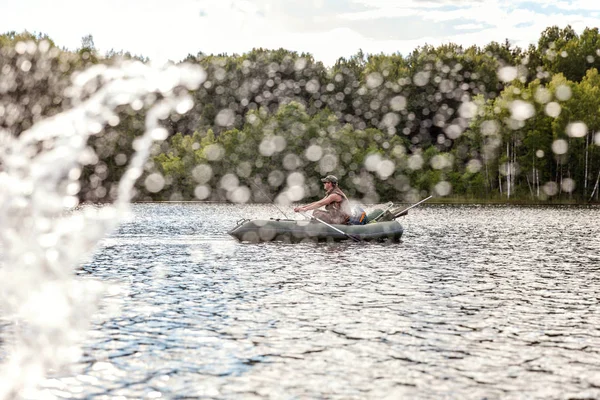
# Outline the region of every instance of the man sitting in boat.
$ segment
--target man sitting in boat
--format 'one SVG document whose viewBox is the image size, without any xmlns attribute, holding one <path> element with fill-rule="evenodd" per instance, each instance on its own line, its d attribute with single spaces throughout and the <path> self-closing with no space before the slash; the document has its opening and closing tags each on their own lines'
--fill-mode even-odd
<svg viewBox="0 0 600 400">
<path fill-rule="evenodd" d="M 326 196 L 320 200 L 307 205 L 294 208 L 294 212 L 303 212 L 311 210 L 315 210 L 313 213 L 313 217 L 317 218 L 327 223 L 334 224 L 347 224 L 349 220 L 351 213 L 350 205 L 347 197 L 338 186 L 338 180 L 334 175 L 329 175 L 322 179 L 326 193 Z M 317 209 L 325 205 L 325 211 Z"/>
</svg>

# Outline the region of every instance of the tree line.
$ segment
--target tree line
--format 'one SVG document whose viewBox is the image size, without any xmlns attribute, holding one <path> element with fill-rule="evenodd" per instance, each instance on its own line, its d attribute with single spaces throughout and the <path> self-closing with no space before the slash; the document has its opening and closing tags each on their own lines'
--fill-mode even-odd
<svg viewBox="0 0 600 400">
<path fill-rule="evenodd" d="M 296 202 L 323 195 L 319 178 L 332 172 L 351 196 L 366 202 L 413 200 L 426 194 L 478 201 L 497 200 L 598 202 L 600 171 L 600 138 L 598 134 L 600 37 L 597 27 L 578 34 L 569 26 L 562 28 L 552 26 L 542 32 L 537 43 L 524 50 L 507 42 L 493 42 L 484 47 L 449 44 L 436 47 L 424 45 L 407 54 L 365 54 L 361 51 L 327 68 L 309 54 L 285 50 L 256 49 L 241 55 L 189 55 L 181 61 L 202 66 L 207 77 L 199 89 L 188 92 L 194 104 L 189 113 L 169 115 L 164 121 L 169 137 L 154 146 L 153 153 L 138 184 L 136 200 L 208 200 L 242 202 L 269 201 Z M 16 136 L 39 120 L 71 107 L 80 99 L 65 96 L 73 75 L 95 63 L 116 64 L 124 60 L 149 61 L 144 57 L 113 51 L 101 56 L 88 35 L 78 50 L 59 49 L 47 35 L 10 32 L 0 37 L 0 126 Z M 145 104 L 140 107 L 122 106 L 117 124 L 105 127 L 90 141 L 98 160 L 82 171 L 80 196 L 83 201 L 108 202 L 115 194 L 116 184 L 133 152 L 133 140 L 144 131 Z"/>
</svg>

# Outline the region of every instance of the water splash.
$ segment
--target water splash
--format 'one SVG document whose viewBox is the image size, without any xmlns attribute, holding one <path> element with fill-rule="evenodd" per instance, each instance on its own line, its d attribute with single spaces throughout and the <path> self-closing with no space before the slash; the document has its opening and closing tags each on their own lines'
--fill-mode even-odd
<svg viewBox="0 0 600 400">
<path fill-rule="evenodd" d="M 13 349 L 0 373 L 0 399 L 15 397 L 18 393 L 31 397 L 35 392 L 35 386 L 49 369 L 55 369 L 78 356 L 77 344 L 88 322 L 95 299 L 102 290 L 101 284 L 73 280 L 73 270 L 95 247 L 99 240 L 112 230 L 118 222 L 127 216 L 135 182 L 142 174 L 153 141 L 165 138 L 165 131 L 159 122 L 173 111 L 183 113 L 191 108 L 192 102 L 186 90 L 195 90 L 205 79 L 205 72 L 199 67 L 185 64 L 154 67 L 135 61 L 128 61 L 116 66 L 96 65 L 75 76 L 70 92 L 80 102 L 75 107 L 38 123 L 16 137 L 5 131 L 0 132 L 0 219 L 2 226 L 0 233 L 0 308 L 14 324 Z M 151 101 L 152 97 L 161 98 L 151 104 L 146 116 L 144 134 L 133 141 L 135 152 L 118 186 L 118 194 L 114 203 L 100 207 L 80 205 L 77 195 L 83 166 L 98 159 L 87 140 L 102 131 L 104 126 L 118 123 L 116 108 L 127 104 L 134 108 Z M 99 84 L 98 89 L 88 95 L 89 86 Z"/>
</svg>

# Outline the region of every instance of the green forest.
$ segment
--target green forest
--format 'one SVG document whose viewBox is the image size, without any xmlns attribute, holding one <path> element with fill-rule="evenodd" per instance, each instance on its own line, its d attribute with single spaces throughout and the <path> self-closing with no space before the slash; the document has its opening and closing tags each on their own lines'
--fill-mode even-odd
<svg viewBox="0 0 600 400">
<path fill-rule="evenodd" d="M 191 55 L 172 64 L 189 63 L 201 66 L 207 75 L 199 90 L 187 90 L 194 104 L 188 112 L 165 116 L 166 140 L 156 142 L 136 189 L 136 201 L 166 201 L 297 202 L 311 201 L 322 196 L 321 176 L 334 173 L 348 196 L 368 204 L 387 201 L 412 201 L 431 194 L 444 201 L 469 202 L 589 203 L 599 201 L 600 159 L 600 34 L 597 27 L 578 34 L 570 27 L 552 26 L 541 32 L 537 43 L 524 50 L 509 43 L 492 42 L 482 48 L 448 44 L 436 47 L 424 44 L 409 54 L 365 54 L 361 51 L 328 67 L 308 54 L 282 49 L 255 49 L 245 54 Z M 69 91 L 75 75 L 96 64 L 117 65 L 125 61 L 150 62 L 146 57 L 117 50 L 102 54 L 95 48 L 92 35 L 82 38 L 81 48 L 73 50 L 58 47 L 48 35 L 10 32 L 0 35 L 0 128 L 17 137 L 38 121 L 68 109 L 82 99 Z M 115 196 L 117 183 L 135 149 L 134 139 L 144 132 L 145 113 L 156 97 L 118 109 L 119 120 L 100 130 L 88 144 L 95 155 L 81 173 L 79 196 L 85 202 L 110 202 Z M 87 86 L 79 97 L 100 89 Z"/>
</svg>

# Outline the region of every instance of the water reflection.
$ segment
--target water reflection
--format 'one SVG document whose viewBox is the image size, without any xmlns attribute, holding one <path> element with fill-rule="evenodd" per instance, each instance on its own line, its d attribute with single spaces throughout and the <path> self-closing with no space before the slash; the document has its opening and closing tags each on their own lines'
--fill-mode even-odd
<svg viewBox="0 0 600 400">
<path fill-rule="evenodd" d="M 414 209 L 404 221 L 404 243 L 240 244 L 224 234 L 238 219 L 250 216 L 267 219 L 274 214 L 269 207 L 198 204 L 136 204 L 134 219 L 105 241 L 92 260 L 79 271 L 80 279 L 101 280 L 111 285 L 100 312 L 96 316 L 80 362 L 54 374 L 45 384 L 48 392 L 60 397 L 85 398 L 99 396 L 153 397 L 256 398 L 511 398 L 599 397 L 600 337 L 597 333 L 600 259 L 599 227 L 594 223 L 600 215 L 600 208 L 425 206 Z"/>
</svg>

